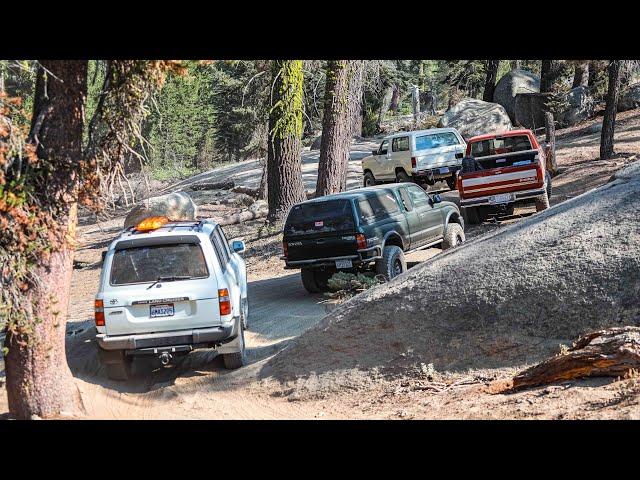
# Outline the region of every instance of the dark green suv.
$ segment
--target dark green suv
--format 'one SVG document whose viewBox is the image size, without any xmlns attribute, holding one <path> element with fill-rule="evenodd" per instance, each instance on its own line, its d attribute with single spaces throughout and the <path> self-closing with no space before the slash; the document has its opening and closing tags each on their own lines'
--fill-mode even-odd
<svg viewBox="0 0 640 480">
<path fill-rule="evenodd" d="M 286 269 L 301 269 L 302 282 L 308 292 L 317 293 L 326 290 L 328 279 L 339 270 L 356 273 L 374 267 L 376 273 L 390 279 L 407 270 L 404 253 L 440 244 L 443 249 L 454 247 L 465 239 L 463 218 L 455 203 L 441 201 L 439 195 L 430 195 L 414 183 L 400 183 L 356 189 L 303 202 L 292 207 L 286 221 L 283 234 L 283 246 Z"/>
</svg>

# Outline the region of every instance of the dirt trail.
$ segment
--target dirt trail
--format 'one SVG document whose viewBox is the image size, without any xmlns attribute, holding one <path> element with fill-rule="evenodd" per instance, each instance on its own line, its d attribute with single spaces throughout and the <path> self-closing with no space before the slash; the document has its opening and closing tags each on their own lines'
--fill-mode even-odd
<svg viewBox="0 0 640 480">
<path fill-rule="evenodd" d="M 76 258 L 85 264 L 84 268 L 74 270 L 67 345 L 68 359 L 83 397 L 89 418 L 485 418 L 559 418 L 627 416 L 632 419 L 640 413 L 626 383 L 572 382 L 572 388 L 551 388 L 548 393 L 522 392 L 512 396 L 491 396 L 481 392 L 484 379 L 508 375 L 509 370 L 476 371 L 469 374 L 477 383 L 438 392 L 416 389 L 413 383 L 403 386 L 402 381 L 382 382 L 374 377 L 368 394 L 364 396 L 350 389 L 348 384 L 338 391 L 302 401 L 302 397 L 283 393 L 281 386 L 257 377 L 271 356 L 322 319 L 331 307 L 321 296 L 310 296 L 303 291 L 297 272 L 283 271 L 280 256 L 280 241 L 277 235 L 258 238 L 259 221 L 228 228 L 229 236 L 241 236 L 248 240 L 247 260 L 250 280 L 251 328 L 247 335 L 251 365 L 238 371 L 227 372 L 211 352 L 196 352 L 170 368 L 159 369 L 152 364 L 140 364 L 134 380 L 126 383 L 110 382 L 98 366 L 93 343 L 93 300 L 98 284 L 100 253 L 122 226 L 122 216 L 99 224 L 87 216 L 79 228 L 81 245 Z M 623 158 L 603 162 L 597 161 L 599 133 L 589 133 L 590 124 L 559 132 L 558 159 L 563 173 L 554 179 L 553 205 L 602 184 L 627 161 Z M 617 115 L 616 151 L 640 153 L 640 109 Z M 197 176 L 179 185 L 205 179 L 215 181 L 233 177 L 239 185 L 256 186 L 261 173 L 255 161 L 242 163 Z M 348 187 L 359 187 L 361 179 L 360 159 L 377 146 L 377 142 L 364 142 L 353 145 Z M 468 238 L 478 237 L 530 216 L 532 212 L 522 213 L 468 229 Z M 303 152 L 303 173 L 307 190 L 314 188 L 318 151 Z M 417 264 L 439 253 L 437 248 L 411 255 L 408 260 Z M 3 391 L 4 368 L 0 359 L 0 413 L 6 412 L 6 396 Z M 457 201 L 457 193 L 441 191 L 446 198 Z M 624 408 L 612 410 L 611 404 Z"/>
</svg>

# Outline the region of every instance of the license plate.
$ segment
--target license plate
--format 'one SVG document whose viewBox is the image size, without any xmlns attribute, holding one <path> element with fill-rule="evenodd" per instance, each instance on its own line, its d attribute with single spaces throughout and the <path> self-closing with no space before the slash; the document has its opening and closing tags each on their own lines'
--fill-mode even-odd
<svg viewBox="0 0 640 480">
<path fill-rule="evenodd" d="M 174 310 L 174 304 L 164 304 L 160 305 L 150 305 L 150 317 L 152 318 L 163 317 L 174 316 L 175 311 Z"/>
<path fill-rule="evenodd" d="M 513 194 L 509 193 L 505 194 L 502 194 L 491 196 L 489 201 L 493 204 L 498 204 L 507 203 L 513 201 Z"/>
<path fill-rule="evenodd" d="M 353 265 L 351 260 L 347 259 L 349 260 L 336 260 L 335 262 L 336 268 L 341 269 L 348 268 L 352 268 Z"/>
<path fill-rule="evenodd" d="M 444 168 L 440 168 L 439 171 L 440 174 L 444 174 L 449 173 L 449 168 L 447 167 L 442 167 Z"/>
</svg>

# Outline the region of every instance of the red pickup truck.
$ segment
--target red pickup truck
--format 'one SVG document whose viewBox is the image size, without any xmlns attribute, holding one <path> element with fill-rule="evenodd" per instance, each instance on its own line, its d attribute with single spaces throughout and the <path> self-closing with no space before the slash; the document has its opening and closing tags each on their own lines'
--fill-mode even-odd
<svg viewBox="0 0 640 480">
<path fill-rule="evenodd" d="M 508 132 L 472 137 L 467 144 L 466 156 L 462 162 L 462 169 L 458 172 L 457 183 L 463 215 L 468 223 L 480 223 L 493 211 L 511 214 L 516 203 L 528 203 L 535 202 L 536 211 L 542 211 L 549 207 L 549 198 L 551 194 L 551 176 L 546 167 L 545 152 L 531 130 L 513 130 Z"/>
</svg>

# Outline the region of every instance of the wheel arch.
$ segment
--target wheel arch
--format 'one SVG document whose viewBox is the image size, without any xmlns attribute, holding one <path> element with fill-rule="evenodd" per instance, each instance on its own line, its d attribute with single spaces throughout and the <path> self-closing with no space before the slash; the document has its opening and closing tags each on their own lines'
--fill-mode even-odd
<svg viewBox="0 0 640 480">
<path fill-rule="evenodd" d="M 462 212 L 457 211 L 452 208 L 447 212 L 444 223 L 444 227 L 446 230 L 446 227 L 450 222 L 457 223 L 461 226 L 464 231 L 465 224 L 464 226 L 464 219 L 461 213 Z"/>
<path fill-rule="evenodd" d="M 404 242 L 402 237 L 399 233 L 393 230 L 386 233 L 383 238 L 382 245 L 383 250 L 385 246 L 394 245 L 400 247 L 404 252 L 405 248 Z"/>
</svg>

